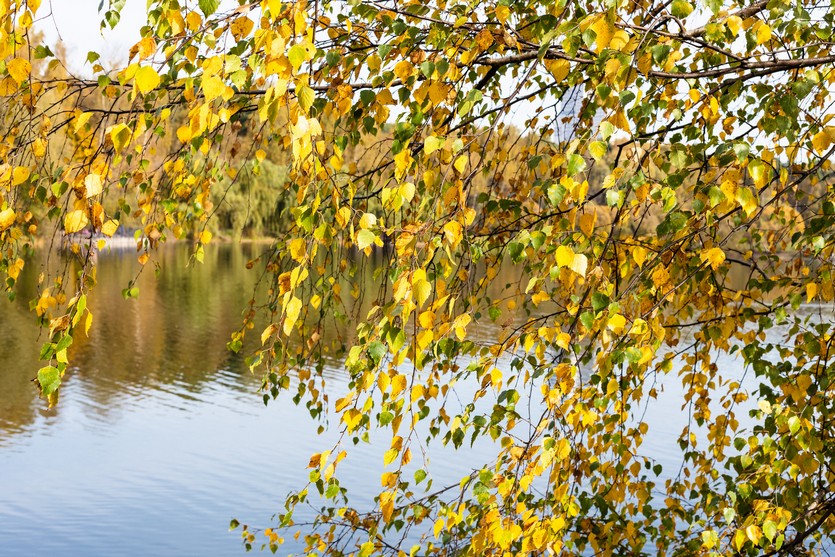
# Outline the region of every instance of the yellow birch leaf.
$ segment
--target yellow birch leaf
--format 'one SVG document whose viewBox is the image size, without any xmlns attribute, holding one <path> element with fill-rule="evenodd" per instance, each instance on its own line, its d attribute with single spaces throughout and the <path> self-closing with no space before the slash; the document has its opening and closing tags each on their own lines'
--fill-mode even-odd
<svg viewBox="0 0 835 557">
<path fill-rule="evenodd" d="M 661 288 L 669 282 L 670 278 L 669 272 L 667 270 L 663 265 L 659 265 L 652 274 L 652 280 L 656 287 Z"/>
<path fill-rule="evenodd" d="M 396 449 L 393 448 L 386 451 L 384 455 L 384 466 L 387 466 L 393 462 L 397 457 L 400 452 Z"/>
<path fill-rule="evenodd" d="M 640 246 L 634 246 L 631 253 L 633 259 L 641 268 L 647 257 L 647 250 Z"/>
<path fill-rule="evenodd" d="M 725 255 L 721 248 L 715 247 L 709 249 L 703 250 L 700 255 L 700 260 L 704 263 L 708 263 L 714 271 L 725 261 Z"/>
<path fill-rule="evenodd" d="M 808 283 L 806 286 L 807 303 L 811 302 L 817 294 L 818 289 L 817 284 L 813 283 Z"/>
<path fill-rule="evenodd" d="M 463 174 L 469 161 L 468 155 L 462 155 L 455 159 L 454 167 L 458 173 Z"/>
<path fill-rule="evenodd" d="M 41 158 L 45 156 L 46 150 L 46 143 L 43 138 L 38 138 L 33 141 L 32 148 L 33 153 L 36 158 Z"/>
<path fill-rule="evenodd" d="M 104 223 L 101 230 L 102 234 L 106 236 L 111 237 L 115 234 L 118 229 L 119 224 L 118 220 L 110 219 Z"/>
<path fill-rule="evenodd" d="M 600 53 L 604 49 L 608 47 L 615 32 L 615 26 L 605 17 L 600 17 L 597 21 L 590 26 L 590 27 L 594 32 L 596 36 L 595 42 L 597 46 L 597 52 Z"/>
<path fill-rule="evenodd" d="M 9 76 L 19 85 L 27 79 L 31 72 L 31 65 L 29 61 L 21 58 L 15 58 L 7 63 L 7 69 Z"/>
<path fill-rule="evenodd" d="M 405 376 L 401 374 L 397 374 L 391 378 L 391 393 L 392 397 L 397 397 L 400 393 L 404 391 L 407 385 L 407 380 Z"/>
<path fill-rule="evenodd" d="M 360 219 L 359 224 L 361 229 L 369 229 L 376 225 L 377 219 L 375 215 L 371 213 L 364 213 Z"/>
<path fill-rule="evenodd" d="M 19 166 L 14 168 L 12 179 L 12 185 L 14 186 L 19 185 L 25 182 L 29 179 L 30 173 L 30 168 L 26 167 Z"/>
<path fill-rule="evenodd" d="M 590 211 L 581 215 L 579 221 L 579 225 L 581 230 L 587 237 L 591 237 L 593 234 L 597 216 L 596 210 L 593 207 Z"/>
<path fill-rule="evenodd" d="M 117 153 L 121 151 L 129 144 L 132 135 L 129 127 L 125 124 L 118 124 L 110 128 L 109 134 L 115 149 Z"/>
<path fill-rule="evenodd" d="M 769 41 L 772 35 L 772 31 L 770 27 L 766 24 L 762 22 L 759 22 L 755 29 L 756 41 L 757 45 L 761 45 Z"/>
<path fill-rule="evenodd" d="M 573 262 L 575 254 L 571 248 L 566 246 L 561 245 L 557 248 L 556 253 L 556 263 L 559 268 L 570 266 Z"/>
<path fill-rule="evenodd" d="M 83 112 L 78 114 L 75 119 L 73 123 L 73 128 L 76 133 L 85 126 L 93 114 L 92 112 Z"/>
<path fill-rule="evenodd" d="M 424 152 L 426 155 L 430 155 L 443 147 L 445 143 L 445 139 L 433 136 L 428 136 L 424 141 Z"/>
<path fill-rule="evenodd" d="M 302 302 L 297 296 L 292 296 L 292 297 L 285 308 L 285 317 L 283 325 L 283 331 L 286 337 L 292 333 L 293 328 L 299 317 L 302 307 Z"/>
<path fill-rule="evenodd" d="M 380 507 L 383 519 L 385 523 L 389 523 L 391 520 L 394 508 L 394 497 L 393 493 L 389 492 L 385 492 L 380 494 Z"/>
<path fill-rule="evenodd" d="M 505 5 L 500 5 L 495 7 L 495 14 L 497 18 L 500 22 L 504 24 L 508 19 L 510 15 L 510 8 Z"/>
<path fill-rule="evenodd" d="M 588 260 L 586 256 L 582 254 L 575 254 L 570 264 L 571 270 L 580 276 L 585 277 L 586 275 L 588 264 Z"/>
<path fill-rule="evenodd" d="M 289 249 L 291 257 L 297 262 L 302 263 L 304 260 L 306 253 L 306 244 L 305 240 L 300 238 L 296 238 L 289 242 Z"/>
<path fill-rule="evenodd" d="M 66 232 L 71 234 L 79 231 L 85 228 L 89 222 L 87 214 L 85 210 L 78 209 L 68 212 L 64 219 L 64 227 Z"/>
<path fill-rule="evenodd" d="M 608 319 L 607 327 L 611 330 L 617 334 L 620 334 L 623 330 L 626 324 L 626 320 L 623 316 L 619 314 L 615 314 Z"/>
<path fill-rule="evenodd" d="M 16 216 L 15 212 L 12 208 L 8 208 L 0 211 L 0 232 L 4 231 L 11 227 L 14 224 Z"/>
<path fill-rule="evenodd" d="M 736 37 L 741 29 L 743 25 L 743 21 L 739 16 L 733 15 L 729 17 L 725 22 L 734 37 Z"/>
<path fill-rule="evenodd" d="M 450 221 L 445 224 L 443 228 L 445 240 L 447 242 L 454 248 L 461 242 L 463 235 L 463 228 L 457 221 Z"/>
<path fill-rule="evenodd" d="M 161 80 L 160 77 L 154 68 L 150 66 L 144 66 L 138 69 L 134 77 L 135 82 L 140 92 L 144 95 L 152 91 L 159 85 Z"/>
<path fill-rule="evenodd" d="M 207 102 L 210 102 L 224 93 L 226 89 L 225 83 L 218 76 L 211 76 L 204 79 L 201 86 L 205 98 Z"/>
<path fill-rule="evenodd" d="M 556 60 L 546 60 L 545 63 L 546 68 L 558 82 L 563 81 L 568 75 L 570 71 L 570 64 L 567 60 L 561 59 Z"/>
<path fill-rule="evenodd" d="M 828 149 L 832 142 L 830 135 L 826 130 L 822 130 L 813 136 L 812 140 L 812 144 L 814 149 L 818 154 L 822 154 Z"/>
<path fill-rule="evenodd" d="M 245 15 L 234 20 L 230 26 L 230 30 L 234 37 L 239 40 L 244 37 L 248 36 L 254 26 L 254 22 Z"/>
<path fill-rule="evenodd" d="M 140 40 L 134 47 L 141 61 L 150 57 L 156 52 L 156 43 L 153 37 L 147 36 Z"/>
<path fill-rule="evenodd" d="M 608 146 L 606 142 L 600 141 L 594 141 L 589 146 L 589 152 L 595 159 L 599 161 L 603 159 L 606 154 L 608 150 Z"/>
<path fill-rule="evenodd" d="M 85 178 L 85 196 L 88 198 L 98 195 L 102 192 L 102 178 L 100 175 L 90 173 Z"/>
</svg>

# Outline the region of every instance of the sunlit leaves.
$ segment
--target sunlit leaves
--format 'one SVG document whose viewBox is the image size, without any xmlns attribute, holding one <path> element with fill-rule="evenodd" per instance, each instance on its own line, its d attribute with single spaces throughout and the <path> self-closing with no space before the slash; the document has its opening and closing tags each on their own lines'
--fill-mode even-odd
<svg viewBox="0 0 835 557">
<path fill-rule="evenodd" d="M 137 87 L 142 94 L 147 94 L 159 86 L 161 80 L 159 75 L 153 67 L 149 66 L 143 66 L 138 69 L 134 77 Z"/>
<path fill-rule="evenodd" d="M 220 0 L 198 0 L 198 4 L 200 9 L 206 17 L 210 16 L 216 12 L 220 4 Z"/>
</svg>

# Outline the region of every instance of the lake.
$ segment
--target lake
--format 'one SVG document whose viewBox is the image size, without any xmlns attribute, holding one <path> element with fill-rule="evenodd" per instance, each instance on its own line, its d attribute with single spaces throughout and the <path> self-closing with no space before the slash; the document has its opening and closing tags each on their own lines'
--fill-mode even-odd
<svg viewBox="0 0 835 557">
<path fill-rule="evenodd" d="M 224 348 L 252 294 L 257 272 L 245 270 L 245 263 L 266 246 L 257 244 L 215 246 L 207 250 L 204 264 L 189 265 L 189 247 L 180 244 L 161 249 L 157 255 L 158 272 L 151 263 L 138 279 L 139 299 L 125 301 L 120 292 L 137 273 L 136 254 L 126 251 L 101 255 L 98 266 L 98 284 L 88 300 L 95 319 L 88 339 L 78 333 L 71 351 L 72 368 L 65 377 L 59 404 L 50 410 L 31 381 L 39 366 L 37 356 L 41 341 L 28 305 L 41 269 L 37 261 L 30 261 L 21 276 L 21 290 L 16 302 L 0 301 L 0 444 L 0 554 L 36 556 L 87 555 L 237 555 L 243 552 L 239 532 L 227 531 L 232 517 L 254 526 L 267 527 L 289 491 L 304 484 L 309 456 L 328 447 L 331 432 L 319 437 L 306 409 L 283 397 L 265 407 L 259 394 L 260 377 L 251 375 L 242 358 Z M 674 475 L 682 459 L 676 441 L 688 417 L 681 410 L 681 386 L 673 373 L 647 417 L 652 433 L 643 447 Z M 373 444 L 356 446 L 339 469 L 357 502 L 370 501 L 378 489 L 383 448 Z M 451 459 L 442 451 L 433 459 L 431 471 L 436 483 L 457 481 L 492 452 L 490 444 L 481 443 Z M 325 372 L 335 393 L 347 391 L 347 376 L 336 362 Z M 744 374 L 737 360 L 727 358 L 718 362 Z M 282 554 L 301 549 L 289 537 Z M 479 334 L 490 335 L 491 329 L 484 326 Z"/>
</svg>

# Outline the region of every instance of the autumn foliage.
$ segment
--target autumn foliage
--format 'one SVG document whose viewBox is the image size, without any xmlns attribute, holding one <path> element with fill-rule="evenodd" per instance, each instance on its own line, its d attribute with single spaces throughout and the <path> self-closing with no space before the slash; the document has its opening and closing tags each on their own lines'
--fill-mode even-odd
<svg viewBox="0 0 835 557">
<path fill-rule="evenodd" d="M 191 239 L 196 261 L 223 226 L 245 230 L 249 198 L 264 209 L 257 230 L 274 236 L 274 244 L 249 266 L 264 273 L 265 294 L 255 297 L 229 343 L 262 375 L 264 399 L 304 405 L 338 441 L 309 458 L 309 483 L 290 495 L 275 524 L 243 529 L 244 544 L 275 549 L 297 530 L 309 550 L 321 555 L 645 555 L 799 555 L 832 547 L 835 528 L 835 368 L 832 326 L 835 196 L 833 180 L 833 7 L 815 2 L 688 0 L 493 1 L 243 2 L 149 0 L 147 23 L 122 70 L 107 72 L 91 53 L 86 76 L 74 76 L 33 30 L 41 1 L 0 0 L 0 93 L 4 107 L 0 131 L 0 265 L 10 297 L 31 249 L 49 249 L 53 237 L 86 231 L 108 237 L 122 225 L 137 226 L 138 268 L 160 243 Z M 54 403 L 71 355 L 72 337 L 95 325 L 85 300 L 95 281 L 95 259 L 85 256 L 79 271 L 43 276 L 32 319 L 49 331 L 37 377 L 43 395 Z M 654 403 L 663 390 L 682 393 L 677 405 L 688 419 L 675 444 L 681 469 L 666 470 L 642 444 L 652 433 Z M 374 501 L 354 500 L 340 480 L 340 463 L 371 436 L 388 449 L 378 463 L 381 483 Z M 494 445 L 494 456 L 453 485 L 434 485 L 427 457 L 442 446 L 466 458 L 472 442 Z M 351 377 L 347 388 L 329 388 L 324 366 L 335 363 Z M 103 26 L 118 26 L 122 1 L 103 6 Z M 313 522 L 298 520 L 297 509 L 309 502 L 317 509 Z M 358 288 L 370 276 L 374 291 Z"/>
</svg>

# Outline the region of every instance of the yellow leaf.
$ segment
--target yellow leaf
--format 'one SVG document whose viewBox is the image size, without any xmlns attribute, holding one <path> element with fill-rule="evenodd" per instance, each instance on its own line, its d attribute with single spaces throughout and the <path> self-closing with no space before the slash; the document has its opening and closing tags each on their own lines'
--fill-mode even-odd
<svg viewBox="0 0 835 557">
<path fill-rule="evenodd" d="M 595 42 L 597 46 L 597 52 L 600 53 L 604 49 L 608 47 L 615 32 L 615 26 L 605 17 L 601 17 L 589 27 L 594 31 L 596 37 Z"/>
<path fill-rule="evenodd" d="M 405 82 L 412 74 L 414 70 L 413 64 L 406 60 L 402 60 L 396 64 L 393 70 L 394 73 L 400 80 Z"/>
<path fill-rule="evenodd" d="M 656 287 L 661 288 L 669 282 L 670 278 L 669 272 L 667 270 L 663 265 L 659 265 L 655 270 L 652 275 L 652 280 Z"/>
<path fill-rule="evenodd" d="M 33 153 L 36 158 L 41 158 L 45 156 L 46 150 L 46 143 L 43 138 L 38 138 L 33 141 L 32 148 Z"/>
<path fill-rule="evenodd" d="M 814 149 L 818 154 L 822 154 L 828 149 L 832 142 L 832 139 L 830 135 L 826 130 L 822 130 L 813 136 L 812 140 L 812 144 Z"/>
<path fill-rule="evenodd" d="M 579 225 L 581 230 L 587 237 L 591 237 L 593 234 L 595 224 L 597 216 L 596 210 L 592 207 L 590 211 L 581 215 L 579 221 Z"/>
<path fill-rule="evenodd" d="M 608 146 L 606 142 L 600 141 L 594 141 L 589 146 L 589 152 L 596 160 L 600 161 L 606 154 L 608 150 Z"/>
<path fill-rule="evenodd" d="M 226 89 L 225 83 L 217 76 L 211 76 L 204 79 L 201 85 L 206 101 L 210 102 L 224 93 Z"/>
<path fill-rule="evenodd" d="M 302 302 L 297 296 L 292 296 L 292 297 L 285 308 L 285 317 L 283 325 L 283 331 L 286 336 L 288 336 L 292 333 L 293 328 L 299 317 L 302 307 Z"/>
<path fill-rule="evenodd" d="M 771 39 L 772 33 L 771 28 L 766 24 L 762 22 L 758 22 L 755 29 L 756 39 L 757 45 L 761 45 Z"/>
<path fill-rule="evenodd" d="M 418 305 L 419 307 L 424 305 L 424 304 L 431 294 L 432 289 L 432 285 L 426 278 L 425 270 L 419 269 L 412 274 L 412 289 Z"/>
<path fill-rule="evenodd" d="M 391 378 L 391 391 L 392 397 L 397 397 L 400 393 L 404 391 L 407 385 L 407 380 L 405 376 L 401 374 L 397 374 Z"/>
<path fill-rule="evenodd" d="M 457 221 L 450 221 L 445 224 L 443 229 L 444 231 L 445 241 L 450 244 L 452 248 L 457 247 L 463 236 L 463 228 Z"/>
<path fill-rule="evenodd" d="M 505 5 L 500 5 L 495 7 L 495 13 L 498 20 L 502 23 L 506 22 L 510 15 L 510 8 Z"/>
<path fill-rule="evenodd" d="M 147 94 L 156 88 L 160 83 L 160 77 L 154 68 L 150 66 L 144 66 L 138 69 L 134 77 L 135 82 L 139 90 L 143 95 Z"/>
<path fill-rule="evenodd" d="M 647 250 L 640 246 L 634 246 L 632 249 L 632 257 L 639 267 L 641 268 L 647 257 Z"/>
<path fill-rule="evenodd" d="M 806 286 L 807 303 L 811 302 L 817 294 L 818 289 L 817 284 L 813 283 L 808 283 Z"/>
<path fill-rule="evenodd" d="M 206 244 L 210 243 L 211 239 L 212 239 L 213 235 L 210 230 L 203 230 L 200 235 L 199 240 L 200 243 L 205 245 Z"/>
<path fill-rule="evenodd" d="M 289 242 L 289 249 L 291 257 L 296 261 L 300 263 L 303 262 L 306 254 L 306 243 L 304 239 L 300 238 L 296 238 Z"/>
<path fill-rule="evenodd" d="M 700 255 L 700 258 L 703 263 L 708 263 L 714 271 L 725 261 L 725 255 L 721 248 L 715 247 L 709 249 L 703 250 Z"/>
<path fill-rule="evenodd" d="M 588 264 L 588 260 L 586 256 L 582 254 L 575 254 L 570 265 L 571 270 L 577 274 L 581 276 L 585 277 L 587 270 Z"/>
<path fill-rule="evenodd" d="M 375 215 L 370 213 L 364 213 L 360 219 L 359 224 L 361 229 L 367 229 L 371 228 L 376 225 L 377 219 Z"/>
<path fill-rule="evenodd" d="M 561 245 L 557 248 L 556 253 L 556 263 L 559 268 L 570 266 L 573 262 L 575 254 L 573 250 L 569 247 Z"/>
<path fill-rule="evenodd" d="M 21 184 L 25 182 L 29 178 L 30 174 L 30 169 L 27 167 L 15 167 L 13 172 L 12 181 L 12 185 L 16 186 Z"/>
<path fill-rule="evenodd" d="M 743 25 L 743 20 L 738 16 L 734 15 L 727 18 L 725 22 L 734 37 L 736 37 L 741 29 Z"/>
<path fill-rule="evenodd" d="M 239 40 L 242 38 L 247 36 L 252 30 L 254 26 L 254 22 L 244 15 L 234 20 L 230 26 L 230 30 L 234 37 Z"/>
<path fill-rule="evenodd" d="M 156 43 L 153 37 L 147 36 L 140 40 L 134 47 L 139 56 L 140 60 L 143 60 L 150 57 L 155 53 L 156 49 Z"/>
<path fill-rule="evenodd" d="M 95 196 L 102 192 L 102 177 L 97 174 L 88 174 L 85 178 L 85 194 L 87 198 Z"/>
<path fill-rule="evenodd" d="M 31 72 L 31 65 L 28 60 L 20 58 L 15 58 L 7 63 L 7 69 L 9 76 L 19 85 L 26 80 Z"/>
<path fill-rule="evenodd" d="M 386 451 L 384 455 L 384 466 L 387 466 L 393 462 L 397 457 L 400 452 L 396 449 L 393 448 Z"/>
<path fill-rule="evenodd" d="M 111 237 L 115 234 L 118 229 L 119 224 L 118 220 L 110 219 L 103 224 L 101 231 L 105 236 Z"/>
<path fill-rule="evenodd" d="M 118 124 L 110 128 L 109 134 L 117 153 L 121 151 L 129 144 L 132 135 L 129 127 L 125 124 Z"/>
<path fill-rule="evenodd" d="M 466 155 L 461 155 L 456 159 L 454 163 L 454 168 L 459 172 L 457 173 L 463 174 L 469 161 L 468 156 Z"/>
<path fill-rule="evenodd" d="M 430 155 L 443 147 L 445 143 L 445 139 L 433 136 L 427 136 L 424 141 L 424 152 L 426 155 Z"/>
<path fill-rule="evenodd" d="M 9 76 L 5 78 L 0 81 L 0 96 L 7 97 L 12 95 L 16 92 L 18 88 L 17 84 L 13 78 Z"/>
<path fill-rule="evenodd" d="M 11 208 L 8 208 L 0 211 L 0 232 L 4 231 L 11 227 L 14 224 L 16 217 L 15 211 Z"/>
<path fill-rule="evenodd" d="M 77 115 L 73 123 L 73 128 L 76 133 L 87 124 L 93 113 L 91 112 L 84 112 Z"/>
<path fill-rule="evenodd" d="M 79 231 L 85 228 L 89 222 L 87 214 L 85 210 L 76 209 L 68 213 L 67 214 L 64 219 L 64 227 L 66 232 L 71 234 Z"/>
<path fill-rule="evenodd" d="M 617 334 L 620 334 L 623 330 L 626 324 L 626 320 L 623 316 L 619 314 L 615 314 L 608 319 L 607 327 L 611 330 Z"/>
<path fill-rule="evenodd" d="M 570 64 L 567 60 L 561 59 L 556 60 L 546 60 L 545 65 L 548 70 L 558 82 L 562 81 L 568 76 L 570 69 Z"/>
<path fill-rule="evenodd" d="M 394 494 L 390 492 L 385 492 L 380 494 L 380 507 L 383 519 L 385 523 L 389 523 L 391 520 L 394 508 Z"/>
</svg>

